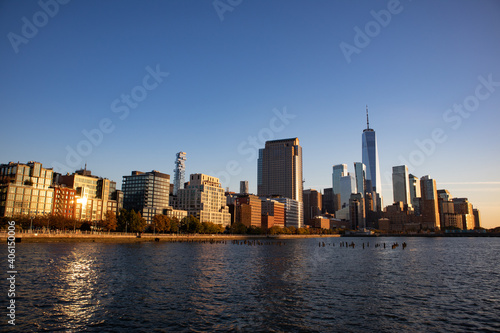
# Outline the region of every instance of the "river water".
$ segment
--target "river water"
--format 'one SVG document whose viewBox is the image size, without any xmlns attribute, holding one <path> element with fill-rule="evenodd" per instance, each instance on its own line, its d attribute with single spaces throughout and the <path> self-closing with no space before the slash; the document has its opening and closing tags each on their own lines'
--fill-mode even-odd
<svg viewBox="0 0 500 333">
<path fill-rule="evenodd" d="M 16 267 L 19 273 L 16 280 L 16 327 L 8 327 L 6 314 L 0 327 L 22 332 L 40 331 L 141 332 L 263 331 L 284 332 L 408 332 L 438 331 L 443 332 L 500 331 L 500 238 L 410 238 L 331 238 L 282 240 L 281 245 L 275 241 L 263 241 L 265 245 L 192 243 L 18 243 L 16 250 Z M 340 247 L 341 242 L 355 243 L 355 247 Z M 395 242 L 408 244 L 406 248 L 390 246 Z M 7 267 L 6 255 L 0 261 L 1 267 Z"/>
</svg>

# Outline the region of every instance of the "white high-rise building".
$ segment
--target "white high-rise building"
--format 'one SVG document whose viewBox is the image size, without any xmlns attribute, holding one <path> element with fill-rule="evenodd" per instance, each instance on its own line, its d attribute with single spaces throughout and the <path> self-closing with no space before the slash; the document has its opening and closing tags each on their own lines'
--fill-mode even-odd
<svg viewBox="0 0 500 333">
<path fill-rule="evenodd" d="M 356 184 L 354 176 L 352 176 L 349 172 L 348 174 L 340 179 L 340 187 L 341 203 L 341 207 L 344 208 L 344 207 L 349 205 L 349 200 L 351 196 L 351 194 L 355 194 L 356 190 Z"/>
<path fill-rule="evenodd" d="M 175 163 L 176 167 L 174 170 L 174 186 L 173 195 L 177 195 L 179 189 L 181 189 L 184 187 L 185 177 L 185 173 L 186 153 L 184 152 L 178 152 L 176 155 L 176 161 Z"/>
<path fill-rule="evenodd" d="M 339 164 L 333 166 L 332 179 L 332 184 L 333 194 L 341 194 L 341 184 L 340 182 L 342 177 L 347 176 L 348 173 L 347 168 L 347 164 Z"/>
<path fill-rule="evenodd" d="M 202 174 L 191 174 L 187 187 L 183 189 L 179 189 L 178 196 L 178 204 L 179 208 L 188 212 L 188 215 L 192 215 L 198 218 L 202 222 L 211 222 L 216 224 L 220 224 L 225 227 L 231 225 L 231 218 L 224 189 L 222 188 L 218 178 Z"/>
</svg>

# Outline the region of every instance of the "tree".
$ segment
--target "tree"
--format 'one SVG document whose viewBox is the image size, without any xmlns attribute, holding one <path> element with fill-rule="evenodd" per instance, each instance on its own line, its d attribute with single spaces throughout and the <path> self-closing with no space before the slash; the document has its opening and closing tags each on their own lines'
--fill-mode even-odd
<svg viewBox="0 0 500 333">
<path fill-rule="evenodd" d="M 231 227 L 231 233 L 238 234 L 246 234 L 248 230 L 248 229 L 245 225 L 240 222 L 236 223 L 234 223 Z"/>
<path fill-rule="evenodd" d="M 161 232 L 169 232 L 170 230 L 170 218 L 165 215 L 159 214 L 154 216 L 152 222 L 154 225 L 153 230 L 155 230 L 160 233 Z"/>
<path fill-rule="evenodd" d="M 109 231 L 113 231 L 117 229 L 117 221 L 116 214 L 112 211 L 108 211 L 105 213 L 105 217 L 102 224 L 104 230 Z"/>
<path fill-rule="evenodd" d="M 177 233 L 179 230 L 179 226 L 180 222 L 179 221 L 176 217 L 172 217 L 169 222 L 170 226 L 170 228 L 169 232 L 173 233 Z"/>
<path fill-rule="evenodd" d="M 180 225 L 181 231 L 183 231 L 189 233 L 198 233 L 202 232 L 202 225 L 198 219 L 192 215 L 189 216 L 184 218 L 183 218 Z"/>
<path fill-rule="evenodd" d="M 130 213 L 129 217 L 130 219 L 129 224 L 129 228 L 131 232 L 143 232 L 146 226 L 146 222 L 144 218 L 143 219 L 140 213 L 135 213 L 134 209 Z"/>
<path fill-rule="evenodd" d="M 136 232 L 143 232 L 146 226 L 146 221 L 142 217 L 140 213 L 136 213 L 134 210 L 128 211 L 122 208 L 118 217 L 117 222 L 117 228 L 119 231 Z"/>
<path fill-rule="evenodd" d="M 128 231 L 127 225 L 128 223 L 129 212 L 127 210 L 123 209 L 121 209 L 117 218 L 117 230 L 123 232 Z"/>
<path fill-rule="evenodd" d="M 268 231 L 269 234 L 272 235 L 278 235 L 284 233 L 284 232 L 283 228 L 282 228 L 278 226 L 272 226 Z"/>
<path fill-rule="evenodd" d="M 81 224 L 80 229 L 82 231 L 90 231 L 91 229 L 91 225 L 93 224 L 89 221 L 85 221 Z"/>
<path fill-rule="evenodd" d="M 247 228 L 247 233 L 253 235 L 257 235 L 262 234 L 262 229 L 259 227 L 253 226 L 249 226 L 251 227 Z"/>
</svg>

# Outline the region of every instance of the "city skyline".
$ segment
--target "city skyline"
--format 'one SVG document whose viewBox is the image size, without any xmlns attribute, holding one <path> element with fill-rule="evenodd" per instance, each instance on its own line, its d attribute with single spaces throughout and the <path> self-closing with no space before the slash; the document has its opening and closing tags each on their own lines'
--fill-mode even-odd
<svg viewBox="0 0 500 333">
<path fill-rule="evenodd" d="M 391 167 L 406 164 L 410 173 L 420 177 L 428 174 L 436 180 L 438 189 L 448 189 L 454 197 L 466 197 L 480 210 L 484 227 L 494 227 L 500 224 L 496 198 L 500 193 L 498 142 L 500 138 L 496 125 L 500 119 L 497 109 L 500 104 L 500 47 L 497 42 L 500 31 L 500 5 L 496 1 L 459 2 L 401 1 L 395 8 L 392 1 L 319 3 L 312 4 L 299 1 L 279 2 L 243 2 L 222 13 L 209 3 L 169 2 L 111 2 L 69 2 L 46 14 L 47 22 L 37 22 L 36 33 L 22 26 L 47 12 L 36 2 L 3 2 L 0 14 L 0 31 L 4 37 L 0 44 L 1 64 L 0 96 L 4 129 L 0 137 L 1 162 L 37 160 L 48 168 L 55 165 L 68 165 L 68 148 L 89 153 L 72 156 L 69 172 L 82 168 L 86 162 L 94 173 L 113 180 L 121 187 L 121 178 L 134 170 L 156 170 L 172 175 L 176 152 L 187 151 L 186 174 L 204 173 L 221 179 L 222 186 L 237 192 L 240 180 L 248 180 L 250 193 L 257 193 L 256 169 L 258 150 L 268 140 L 298 136 L 303 148 L 304 189 L 313 188 L 320 190 L 330 187 L 332 165 L 361 161 L 359 132 L 365 127 L 364 105 L 370 106 L 370 124 L 377 132 L 383 198 L 385 207 L 392 202 Z M 23 38 L 13 42 L 14 34 Z M 348 171 L 354 174 L 351 163 Z"/>
</svg>

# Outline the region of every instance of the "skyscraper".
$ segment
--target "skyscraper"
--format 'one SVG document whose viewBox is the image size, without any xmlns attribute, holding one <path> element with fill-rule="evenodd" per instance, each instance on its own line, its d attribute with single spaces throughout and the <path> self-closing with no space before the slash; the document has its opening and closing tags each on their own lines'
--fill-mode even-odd
<svg viewBox="0 0 500 333">
<path fill-rule="evenodd" d="M 185 177 L 185 173 L 186 153 L 184 152 L 178 152 L 176 155 L 176 159 L 175 163 L 176 167 L 174 170 L 174 190 L 172 194 L 177 195 L 179 189 L 181 189 L 184 187 Z"/>
<path fill-rule="evenodd" d="M 406 165 L 399 166 L 394 166 L 392 175 L 393 187 L 393 200 L 395 203 L 400 201 L 404 204 L 411 204 L 411 201 L 408 169 Z"/>
<path fill-rule="evenodd" d="M 355 162 L 354 165 L 355 173 L 356 189 L 356 193 L 360 193 L 362 197 L 364 197 L 366 189 L 366 167 L 363 163 L 357 162 Z"/>
<path fill-rule="evenodd" d="M 321 193 L 314 189 L 308 189 L 303 191 L 303 196 L 304 222 L 303 220 L 304 225 L 308 225 L 313 218 L 321 214 L 322 208 L 322 197 Z"/>
<path fill-rule="evenodd" d="M 341 186 L 340 181 L 342 177 L 347 176 L 348 173 L 347 168 L 347 164 L 339 164 L 333 166 L 332 179 L 332 184 L 333 194 L 340 194 L 341 192 Z"/>
<path fill-rule="evenodd" d="M 356 184 L 354 176 L 353 176 L 349 173 L 345 176 L 341 177 L 340 183 L 341 205 L 342 208 L 346 207 L 349 205 L 349 201 L 351 196 L 351 194 L 355 194 L 356 190 Z"/>
<path fill-rule="evenodd" d="M 248 194 L 249 192 L 249 186 L 248 181 L 240 181 L 240 194 Z"/>
<path fill-rule="evenodd" d="M 420 181 L 421 189 L 421 207 L 420 207 L 422 218 L 422 227 L 424 228 L 431 229 L 440 228 L 440 219 L 438 205 L 438 197 L 437 193 L 436 182 L 428 176 L 423 176 Z"/>
<path fill-rule="evenodd" d="M 362 139 L 362 162 L 366 167 L 366 179 L 371 181 L 373 189 L 376 193 L 382 193 L 381 188 L 381 180 L 379 162 L 376 134 L 374 130 L 369 127 L 368 108 L 367 106 L 366 110 L 367 122 L 367 128 L 363 130 Z"/>
<path fill-rule="evenodd" d="M 265 148 L 259 152 L 258 167 L 258 196 L 264 196 L 277 195 L 296 200 L 302 203 L 303 188 L 302 177 L 302 148 L 299 144 L 299 138 L 284 139 L 265 142 Z"/>
</svg>

